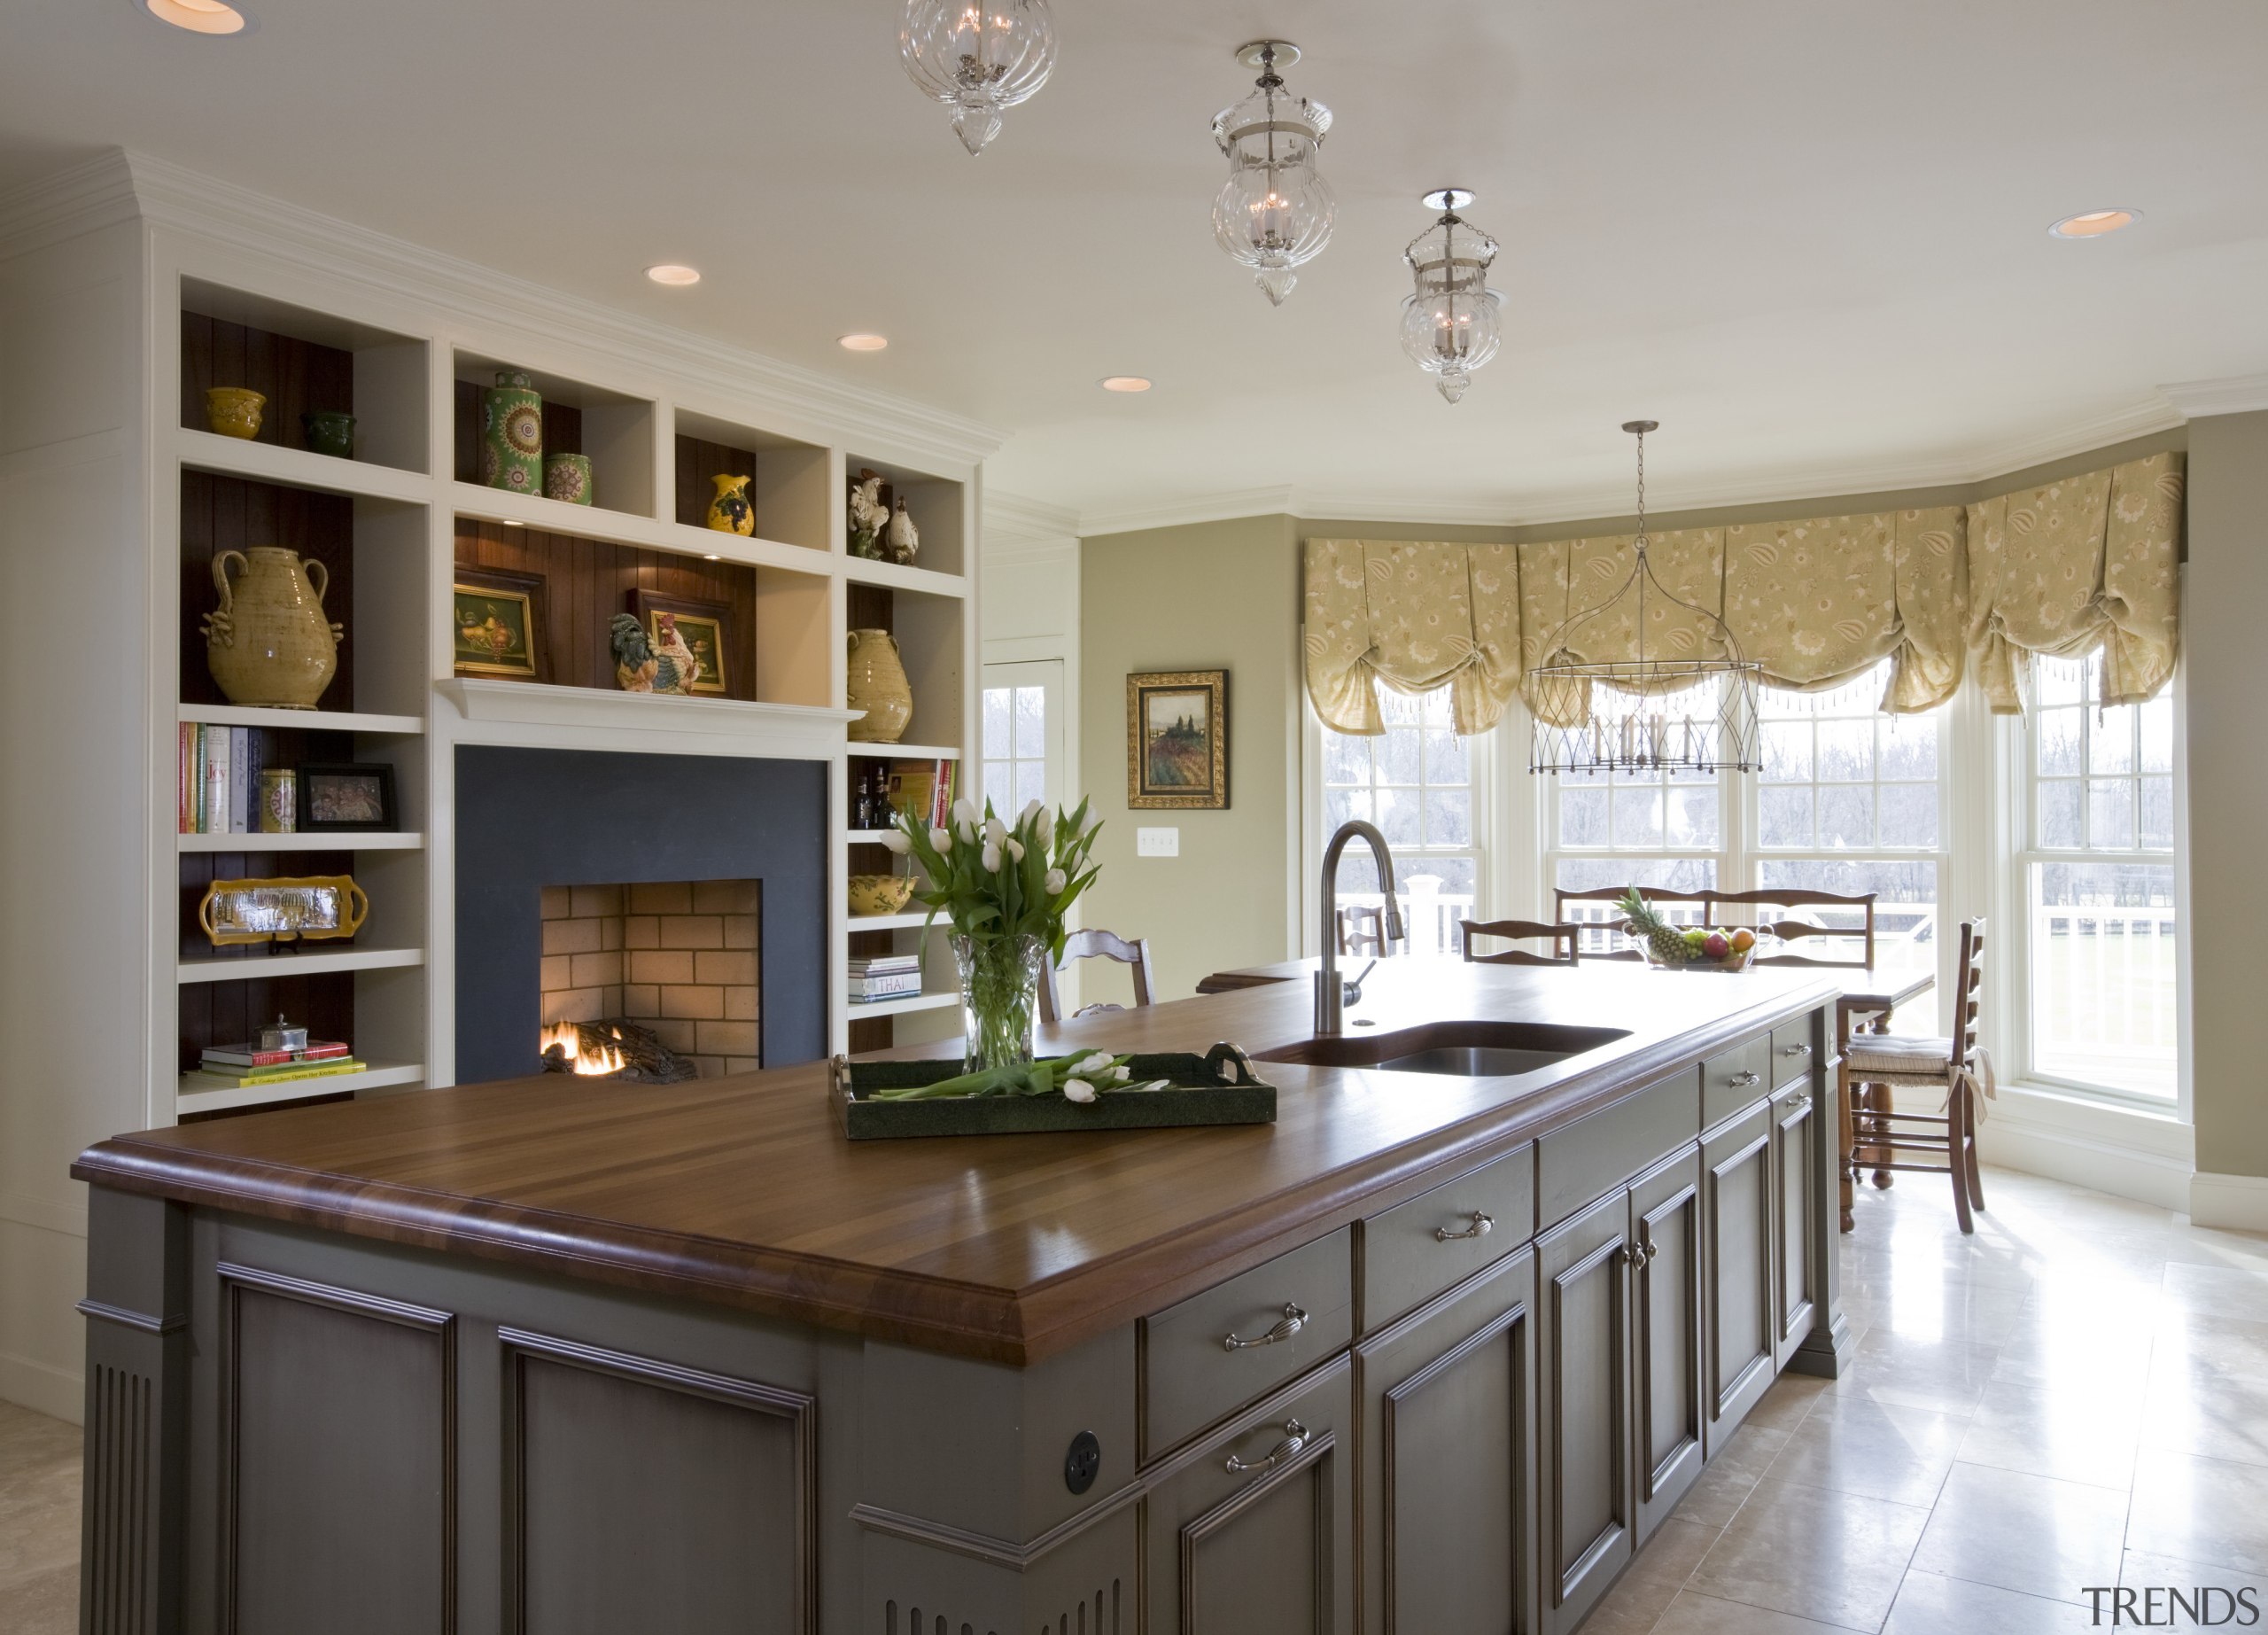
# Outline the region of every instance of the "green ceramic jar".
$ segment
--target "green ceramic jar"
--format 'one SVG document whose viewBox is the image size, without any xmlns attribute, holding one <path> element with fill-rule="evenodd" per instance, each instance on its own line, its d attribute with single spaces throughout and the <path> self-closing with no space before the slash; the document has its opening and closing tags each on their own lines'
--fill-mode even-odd
<svg viewBox="0 0 2268 1635">
<path fill-rule="evenodd" d="M 555 453 L 544 456 L 544 494 L 554 500 L 588 506 L 594 503 L 593 473 L 590 459 L 584 455 Z"/>
<path fill-rule="evenodd" d="M 485 485 L 530 494 L 543 493 L 542 401 L 527 375 L 513 370 L 499 370 L 495 386 L 483 391 L 483 418 L 480 458 L 481 479 Z"/>
</svg>

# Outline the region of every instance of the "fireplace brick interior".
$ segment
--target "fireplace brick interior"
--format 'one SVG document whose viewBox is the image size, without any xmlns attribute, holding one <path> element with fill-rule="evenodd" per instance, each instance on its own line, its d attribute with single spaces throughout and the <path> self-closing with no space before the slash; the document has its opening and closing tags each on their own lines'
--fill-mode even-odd
<svg viewBox="0 0 2268 1635">
<path fill-rule="evenodd" d="M 669 1048 L 691 1058 L 703 1078 L 759 1067 L 760 883 L 750 879 L 609 885 L 558 885 L 541 888 L 540 1024 L 623 1017 L 649 1027 Z"/>
</svg>

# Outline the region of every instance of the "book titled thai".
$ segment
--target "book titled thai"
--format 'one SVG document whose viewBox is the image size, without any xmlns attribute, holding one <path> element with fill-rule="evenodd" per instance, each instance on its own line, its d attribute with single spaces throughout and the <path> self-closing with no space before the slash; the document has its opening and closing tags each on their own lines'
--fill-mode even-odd
<svg viewBox="0 0 2268 1635">
<path fill-rule="evenodd" d="M 853 1002 L 918 994 L 922 991 L 920 972 L 913 972 L 861 978 L 852 977 L 848 981 L 848 997 Z"/>
</svg>

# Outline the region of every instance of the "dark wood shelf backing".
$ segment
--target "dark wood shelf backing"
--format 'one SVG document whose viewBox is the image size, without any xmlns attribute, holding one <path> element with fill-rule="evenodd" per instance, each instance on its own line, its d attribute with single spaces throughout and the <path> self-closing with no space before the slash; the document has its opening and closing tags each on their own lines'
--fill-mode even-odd
<svg viewBox="0 0 2268 1635">
<path fill-rule="evenodd" d="M 353 875 L 356 860 L 352 851 L 261 852 L 257 843 L 261 837 L 247 834 L 242 851 L 221 853 L 185 853 L 178 854 L 179 897 L 178 957 L 183 961 L 245 960 L 263 963 L 279 957 L 269 944 L 212 945 L 198 921 L 198 907 L 206 887 L 214 880 Z M 357 945 L 351 939 L 300 944 L 307 954 L 346 951 Z"/>
<path fill-rule="evenodd" d="M 617 691 L 609 631 L 612 617 L 627 611 L 632 590 L 725 604 L 730 609 L 725 677 L 730 699 L 756 700 L 757 570 L 746 564 L 706 561 L 699 557 L 459 517 L 455 523 L 454 563 L 458 568 L 540 574 L 545 578 L 546 679 L 553 684 Z"/>
<path fill-rule="evenodd" d="M 353 353 L 185 310 L 181 313 L 181 425 L 192 430 L 208 430 L 205 392 L 214 387 L 245 387 L 260 393 L 268 399 L 256 442 L 294 448 L 303 448 L 300 414 L 318 411 L 354 412 Z"/>
<path fill-rule="evenodd" d="M 708 508 L 716 492 L 711 478 L 721 473 L 750 478 L 750 481 L 744 492 L 755 518 L 754 534 L 765 537 L 764 516 L 757 507 L 757 478 L 758 455 L 752 451 L 680 433 L 674 436 L 674 513 L 676 521 L 684 526 L 705 528 Z"/>
<path fill-rule="evenodd" d="M 178 1071 L 195 1071 L 205 1048 L 237 1043 L 255 1037 L 260 1026 L 273 1023 L 280 1014 L 295 1025 L 307 1025 L 314 1038 L 354 1041 L 356 975 L 352 971 L 299 974 L 264 970 L 244 980 L 187 985 L 178 989 Z"/>
<path fill-rule="evenodd" d="M 354 705 L 354 502 L 346 496 L 185 469 L 181 474 L 180 526 L 180 702 L 193 705 L 223 705 L 229 701 L 210 675 L 201 620 L 220 604 L 210 564 L 221 550 L 280 545 L 322 564 L 330 576 L 322 603 L 329 619 L 350 632 L 338 648 L 338 671 L 319 701 L 319 710 L 352 711 Z"/>
</svg>

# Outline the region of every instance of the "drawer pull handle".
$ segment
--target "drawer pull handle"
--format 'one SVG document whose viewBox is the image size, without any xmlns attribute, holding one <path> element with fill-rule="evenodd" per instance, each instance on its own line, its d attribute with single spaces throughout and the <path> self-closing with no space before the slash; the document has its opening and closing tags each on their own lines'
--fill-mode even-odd
<svg viewBox="0 0 2268 1635">
<path fill-rule="evenodd" d="M 1788 1057 L 1798 1058 L 1809 1056 L 1812 1053 L 1813 1047 L 1806 1043 L 1795 1043 L 1783 1047 L 1782 1055 Z"/>
<path fill-rule="evenodd" d="M 1736 1087 L 1744 1087 L 1755 1086 L 1760 1082 L 1761 1075 L 1752 1069 L 1731 1075 L 1728 1081 L 1729 1086 Z"/>
<path fill-rule="evenodd" d="M 1798 1110 L 1808 1106 L 1810 1100 L 1809 1095 L 1798 1094 L 1790 1097 L 1782 1103 L 1783 1109 L 1791 1111 Z"/>
<path fill-rule="evenodd" d="M 1650 1240 L 1626 1243 L 1619 1253 L 1625 1263 L 1635 1267 L 1650 1264 L 1658 1253 L 1658 1246 Z"/>
<path fill-rule="evenodd" d="M 1455 1231 L 1443 1227 L 1437 1227 L 1434 1232 L 1437 1241 L 1441 1242 L 1482 1237 L 1492 1232 L 1495 1224 L 1493 1217 L 1483 1211 L 1472 1211 L 1469 1226 Z"/>
<path fill-rule="evenodd" d="M 1308 1444 L 1309 1434 L 1306 1427 L 1295 1418 L 1284 1422 L 1285 1436 L 1265 1458 L 1248 1462 L 1231 1453 L 1225 1460 L 1223 1468 L 1231 1475 L 1247 1474 L 1267 1470 L 1296 1455 Z"/>
<path fill-rule="evenodd" d="M 1295 1304 L 1286 1303 L 1282 1319 L 1262 1335 L 1249 1338 L 1241 1337 L 1233 1333 L 1223 1337 L 1224 1350 L 1231 1351 L 1277 1343 L 1294 1336 L 1305 1327 L 1309 1314 Z"/>
</svg>

